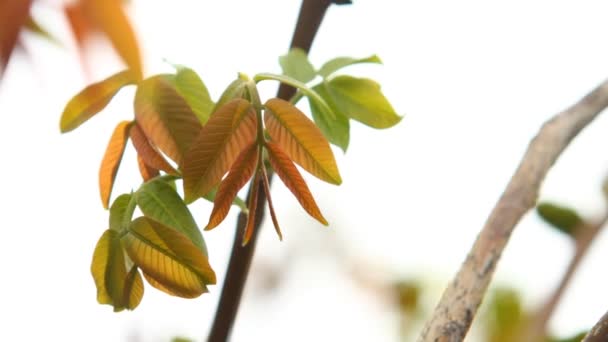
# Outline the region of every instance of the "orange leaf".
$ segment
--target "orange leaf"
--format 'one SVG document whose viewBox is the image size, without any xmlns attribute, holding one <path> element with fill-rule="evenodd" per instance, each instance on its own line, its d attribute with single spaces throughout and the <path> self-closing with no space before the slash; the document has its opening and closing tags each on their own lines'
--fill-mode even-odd
<svg viewBox="0 0 608 342">
<path fill-rule="evenodd" d="M 251 183 L 251 190 L 249 198 L 248 211 L 248 217 L 246 226 L 243 235 L 243 239 L 242 246 L 245 246 L 250 240 L 254 230 L 255 226 L 256 214 L 258 198 L 259 187 L 261 186 L 260 182 L 260 169 L 255 173 L 255 174 Z"/>
<path fill-rule="evenodd" d="M 257 129 L 255 111 L 250 103 L 243 99 L 234 99 L 221 107 L 213 114 L 200 132 L 198 137 L 184 158 L 182 170 L 185 198 L 186 202 L 190 202 L 210 192 L 221 180 L 224 175 L 229 169 L 243 149 L 251 144 L 255 139 Z"/>
<path fill-rule="evenodd" d="M 140 126 L 135 122 L 130 131 L 130 139 L 138 154 L 145 164 L 154 169 L 161 170 L 169 174 L 176 175 L 177 171 L 172 167 L 152 144 L 145 135 Z"/>
<path fill-rule="evenodd" d="M 1 77 L 8 63 L 11 54 L 17 42 L 19 34 L 22 28 L 29 16 L 30 8 L 32 0 L 20 0 L 18 1 L 4 0 L 0 2 L 0 75 Z"/>
<path fill-rule="evenodd" d="M 77 44 L 82 49 L 84 42 L 86 38 L 93 30 L 86 16 L 80 3 L 76 2 L 71 4 L 66 5 L 64 9 L 65 14 Z"/>
<path fill-rule="evenodd" d="M 282 240 L 282 235 L 280 227 L 277 219 L 272 200 L 270 189 L 270 184 L 267 173 L 265 168 L 262 168 L 262 179 L 264 188 L 267 198 L 267 200 L 271 217 L 275 230 L 278 235 L 280 240 Z"/>
<path fill-rule="evenodd" d="M 305 210 L 313 217 L 323 224 L 328 226 L 328 223 L 321 213 L 305 181 L 293 163 L 277 144 L 272 142 L 267 142 L 266 146 L 268 153 L 270 162 L 273 168 L 279 177 L 287 187 L 294 195 Z"/>
<path fill-rule="evenodd" d="M 232 203 L 238 192 L 250 179 L 253 174 L 258 161 L 259 149 L 258 145 L 254 143 L 242 151 L 233 164 L 227 176 L 221 183 L 214 199 L 214 206 L 205 230 L 209 230 L 215 227 L 221 223 L 227 215 Z"/>
<path fill-rule="evenodd" d="M 143 180 L 146 182 L 151 179 L 155 177 L 160 175 L 159 170 L 151 167 L 146 164 L 142 157 L 138 153 L 137 157 L 138 167 Z"/>
<path fill-rule="evenodd" d="M 163 75 L 159 75 L 147 79 L 141 82 L 136 92 L 134 105 L 136 121 L 148 139 L 150 141 L 170 158 L 180 165 L 184 155 L 198 135 L 202 127 L 198 118 L 177 91 Z"/>
<path fill-rule="evenodd" d="M 99 185 L 102 203 L 104 208 L 107 209 L 109 204 L 109 200 L 114 182 L 125 148 L 129 133 L 129 130 L 131 122 L 127 121 L 121 121 L 116 127 L 107 146 L 101 165 L 99 172 Z"/>
<path fill-rule="evenodd" d="M 107 37 L 111 42 L 114 48 L 131 70 L 137 75 L 138 79 L 143 79 L 142 65 L 139 48 L 135 34 L 124 11 L 121 0 L 86 0 L 81 2 L 82 8 L 86 15 Z"/>
<path fill-rule="evenodd" d="M 264 119 L 267 131 L 271 137 L 291 159 L 313 175 L 324 181 L 334 184 L 340 184 L 342 181 L 332 152 L 327 141 L 317 126 L 298 109 L 288 102 L 277 98 L 268 100 L 265 104 L 265 112 Z"/>
</svg>

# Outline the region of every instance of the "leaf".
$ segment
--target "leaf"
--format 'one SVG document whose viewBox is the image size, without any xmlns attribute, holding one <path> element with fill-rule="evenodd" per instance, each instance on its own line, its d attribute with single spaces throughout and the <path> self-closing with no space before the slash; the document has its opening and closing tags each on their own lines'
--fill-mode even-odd
<svg viewBox="0 0 608 342">
<path fill-rule="evenodd" d="M 368 57 L 359 59 L 348 57 L 341 57 L 335 58 L 327 62 L 319 69 L 318 74 L 324 78 L 326 78 L 338 70 L 343 68 L 354 64 L 365 63 L 374 63 L 381 64 L 382 62 L 380 58 L 376 54 Z"/>
<path fill-rule="evenodd" d="M 282 240 L 282 235 L 281 231 L 275 211 L 271 195 L 270 186 L 270 182 L 265 168 L 261 168 L 262 172 L 262 182 L 267 198 L 268 205 L 271 218 L 276 232 L 280 240 Z"/>
<path fill-rule="evenodd" d="M 381 92 L 379 84 L 372 80 L 363 78 L 356 78 L 349 76 L 337 76 L 327 82 L 327 88 L 332 97 L 336 108 L 346 116 L 358 121 L 364 124 L 378 129 L 391 127 L 398 123 L 402 118 L 394 110 L 391 105 Z"/>
<path fill-rule="evenodd" d="M 5 0 L 0 2 L 0 77 L 1 77 L 7 66 L 12 52 L 15 47 L 18 40 L 19 34 L 23 26 L 28 20 L 32 0 L 19 0 L 17 1 Z"/>
<path fill-rule="evenodd" d="M 259 148 L 257 144 L 253 143 L 242 151 L 233 164 L 226 178 L 221 182 L 214 201 L 214 206 L 205 230 L 209 230 L 215 227 L 221 223 L 227 215 L 232 204 L 238 192 L 251 178 L 257 165 L 259 153 Z"/>
<path fill-rule="evenodd" d="M 58 40 L 52 35 L 43 27 L 30 15 L 27 19 L 24 25 L 25 28 L 29 31 L 50 42 L 54 44 L 60 44 Z"/>
<path fill-rule="evenodd" d="M 244 231 L 243 236 L 242 246 L 246 246 L 250 240 L 254 230 L 255 229 L 256 213 L 258 202 L 258 194 L 260 186 L 261 168 L 258 168 L 253 177 L 251 184 L 251 189 L 249 197 L 248 212 L 248 216 L 246 226 Z"/>
<path fill-rule="evenodd" d="M 139 86 L 135 96 L 135 116 L 137 122 L 150 141 L 170 158 L 180 166 L 184 155 L 198 135 L 202 126 L 195 114 L 164 74 L 145 79 Z"/>
<path fill-rule="evenodd" d="M 291 159 L 313 175 L 324 181 L 334 184 L 340 184 L 342 181 L 332 152 L 330 147 L 319 128 L 298 109 L 286 101 L 276 98 L 268 100 L 265 104 L 265 110 L 264 119 L 267 131 L 271 137 Z"/>
<path fill-rule="evenodd" d="M 139 217 L 132 222 L 127 234 L 122 237 L 122 243 L 129 256 L 133 261 L 144 273 L 146 277 L 152 279 L 161 285 L 160 289 L 171 294 L 186 298 L 194 298 L 207 291 L 206 284 L 215 284 L 216 277 L 208 262 L 207 257 L 184 235 L 177 231 L 145 217 Z M 157 287 L 152 281 L 151 285 Z"/>
<path fill-rule="evenodd" d="M 237 196 L 233 200 L 232 204 L 238 207 L 242 212 L 247 213 L 248 213 L 247 202 L 246 204 L 244 200 Z M 215 202 L 215 198 L 219 186 L 217 186 L 209 192 L 203 196 L 201 197 L 211 202 Z"/>
<path fill-rule="evenodd" d="M 206 247 L 201 233 L 191 213 L 177 192 L 171 186 L 161 179 L 156 179 L 142 185 L 135 193 L 135 197 L 137 204 L 144 215 L 168 227 L 176 230 L 188 237 L 205 255 L 206 253 Z"/>
<path fill-rule="evenodd" d="M 189 203 L 208 193 L 218 184 L 234 162 L 241 151 L 255 140 L 257 131 L 255 111 L 250 103 L 243 99 L 234 99 L 216 111 L 201 131 L 198 137 L 187 154 L 182 167 L 183 183 L 186 203 Z"/>
<path fill-rule="evenodd" d="M 139 81 L 142 79 L 143 75 L 141 58 L 136 36 L 124 10 L 121 0 L 88 0 L 81 2 L 81 6 L 86 15 L 106 36 L 110 41 L 117 52 L 123 60 L 134 73 Z"/>
<path fill-rule="evenodd" d="M 214 113 L 220 108 L 232 100 L 243 97 L 246 91 L 247 87 L 247 81 L 246 77 L 240 76 L 235 80 L 229 84 L 220 97 L 220 98 L 213 108 L 212 113 Z"/>
<path fill-rule="evenodd" d="M 115 179 L 125 148 L 129 133 L 131 122 L 127 121 L 121 121 L 116 127 L 107 146 L 99 171 L 99 186 L 102 203 L 104 208 L 108 208 L 110 196 Z"/>
<path fill-rule="evenodd" d="M 123 251 L 121 247 L 118 233 L 113 230 L 106 230 L 102 235 L 96 246 L 91 266 L 91 270 L 97 289 L 97 299 L 100 304 L 109 304 L 114 306 L 114 311 L 120 311 L 125 308 L 124 297 L 124 286 L 127 273 Z"/>
<path fill-rule="evenodd" d="M 293 48 L 285 55 L 279 57 L 279 62 L 284 74 L 301 82 L 306 83 L 314 79 L 316 75 L 314 68 L 308 59 L 307 54 L 303 49 L 297 48 Z"/>
<path fill-rule="evenodd" d="M 138 154 L 137 156 L 138 168 L 142 177 L 143 181 L 146 182 L 151 179 L 160 175 L 160 173 L 158 169 L 153 168 L 146 164 L 142 157 Z"/>
<path fill-rule="evenodd" d="M 350 136 L 350 126 L 349 119 L 336 109 L 328 92 L 325 83 L 321 83 L 313 88 L 327 103 L 332 110 L 334 118 L 328 116 L 327 113 L 319 108 L 316 103 L 309 98 L 309 103 L 313 119 L 316 124 L 323 133 L 329 142 L 341 148 L 345 153 L 348 147 Z"/>
<path fill-rule="evenodd" d="M 169 174 L 177 175 L 178 173 L 165 159 L 160 153 L 155 146 L 152 145 L 137 122 L 134 122 L 130 131 L 130 139 L 138 154 L 146 165 L 154 169 L 161 170 Z"/>
<path fill-rule="evenodd" d="M 114 200 L 110 208 L 109 213 L 109 225 L 110 229 L 115 231 L 120 232 L 127 228 L 124 222 L 130 222 L 135 208 L 134 206 L 135 202 L 134 202 L 132 194 L 122 194 Z"/>
<path fill-rule="evenodd" d="M 125 281 L 123 293 L 123 302 L 126 308 L 130 310 L 134 310 L 138 306 L 141 301 L 143 297 L 144 292 L 144 288 L 143 281 L 141 275 L 138 270 L 137 266 L 133 266 L 127 275 Z"/>
<path fill-rule="evenodd" d="M 130 84 L 135 84 L 137 80 L 134 74 L 128 70 L 113 75 L 102 81 L 90 85 L 73 97 L 67 104 L 63 112 L 60 122 L 60 131 L 64 133 L 68 132 L 78 127 L 100 111 L 106 106 L 117 92 L 123 87 Z"/>
<path fill-rule="evenodd" d="M 266 147 L 268 152 L 269 160 L 273 168 L 279 177 L 287 187 L 294 195 L 306 212 L 324 225 L 328 225 L 328 223 L 321 213 L 305 181 L 297 169 L 288 156 L 281 149 L 279 145 L 272 142 L 267 142 Z"/>
<path fill-rule="evenodd" d="M 584 225 L 584 221 L 575 210 L 552 203 L 541 203 L 536 208 L 537 212 L 542 219 L 558 230 L 568 235 L 573 236 L 578 228 Z"/>
<path fill-rule="evenodd" d="M 197 116 L 203 126 L 206 123 L 210 116 L 214 107 L 214 104 L 205 85 L 197 74 L 192 69 L 181 66 L 176 66 L 177 70 L 177 74 L 173 78 L 175 87 L 180 95 L 184 98 L 190 107 Z"/>
</svg>

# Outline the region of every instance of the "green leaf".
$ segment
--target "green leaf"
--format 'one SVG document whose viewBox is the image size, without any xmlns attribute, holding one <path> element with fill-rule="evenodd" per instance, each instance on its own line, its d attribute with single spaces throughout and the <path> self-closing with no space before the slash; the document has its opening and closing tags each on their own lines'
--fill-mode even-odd
<svg viewBox="0 0 608 342">
<path fill-rule="evenodd" d="M 292 48 L 287 54 L 279 57 L 279 62 L 281 66 L 283 73 L 284 74 L 301 82 L 306 83 L 314 79 L 316 75 L 314 68 L 308 59 L 306 52 L 299 48 Z"/>
<path fill-rule="evenodd" d="M 552 203 L 540 203 L 536 209 L 539 216 L 553 227 L 562 232 L 572 236 L 576 233 L 576 229 L 583 225 L 584 223 L 583 219 L 578 214 L 575 210 Z"/>
<path fill-rule="evenodd" d="M 126 70 L 113 75 L 102 81 L 90 85 L 73 97 L 67 104 L 63 112 L 60 122 L 60 129 L 62 133 L 68 132 L 78 127 L 100 111 L 107 105 L 115 94 L 123 87 L 130 84 L 135 84 L 137 81 L 137 75 L 130 70 Z"/>
<path fill-rule="evenodd" d="M 127 309 L 132 310 L 136 308 L 140 303 L 144 293 L 144 287 L 142 277 L 138 270 L 137 266 L 132 266 L 131 269 L 127 275 L 125 281 L 124 290 L 123 292 L 124 304 Z"/>
<path fill-rule="evenodd" d="M 216 283 L 216 277 L 208 262 L 207 258 L 198 247 L 193 244 L 190 239 L 178 231 L 145 217 L 139 217 L 132 222 L 127 233 L 121 239 L 124 247 L 132 261 L 141 269 L 151 285 L 170 294 L 186 298 L 195 298 L 207 291 L 206 285 Z"/>
<path fill-rule="evenodd" d="M 189 68 L 182 66 L 176 65 L 177 73 L 171 80 L 174 82 L 174 85 L 178 92 L 186 101 L 197 116 L 203 125 L 206 123 L 214 107 L 214 104 L 205 85 L 196 72 Z"/>
<path fill-rule="evenodd" d="M 120 244 L 119 234 L 116 231 L 108 229 L 103 234 L 96 245 L 91 266 L 91 270 L 97 289 L 97 299 L 100 304 L 109 304 L 113 306 L 115 311 L 122 311 L 126 306 L 124 300 L 124 287 L 127 273 L 124 254 Z"/>
<path fill-rule="evenodd" d="M 319 69 L 318 74 L 324 78 L 326 78 L 338 70 L 343 68 L 354 64 L 367 63 L 374 63 L 381 64 L 382 62 L 377 55 L 373 55 L 368 57 L 359 59 L 348 57 L 341 57 L 335 58 L 327 62 Z"/>
<path fill-rule="evenodd" d="M 133 214 L 135 207 L 135 202 L 133 198 L 132 194 L 122 194 L 114 200 L 110 208 L 109 221 L 109 225 L 110 229 L 115 231 L 120 232 L 127 228 L 129 224 L 125 225 L 125 222 L 129 223 Z"/>
<path fill-rule="evenodd" d="M 215 105 L 213 109 L 212 114 L 216 112 L 216 111 L 227 103 L 236 98 L 243 98 L 246 92 L 248 79 L 239 74 L 239 77 L 228 85 L 228 86 L 224 91 Z"/>
<path fill-rule="evenodd" d="M 192 215 L 180 196 L 171 186 L 161 179 L 155 179 L 142 185 L 135 194 L 137 204 L 146 217 L 150 218 L 182 233 L 186 236 L 206 255 L 207 251 L 202 235 Z"/>
<path fill-rule="evenodd" d="M 343 113 L 336 109 L 330 94 L 327 91 L 325 82 L 313 87 L 313 90 L 317 92 L 327 103 L 332 110 L 335 118 L 328 117 L 327 113 L 320 109 L 314 101 L 309 100 L 310 107 L 313 119 L 330 143 L 339 147 L 345 152 L 348 148 L 350 135 L 350 125 L 349 120 Z"/>
<path fill-rule="evenodd" d="M 378 129 L 391 127 L 398 123 L 402 118 L 394 110 L 391 105 L 381 92 L 380 85 L 373 80 L 348 76 L 338 76 L 327 82 L 327 89 L 331 95 L 336 108 L 346 116 L 356 120 L 364 124 Z"/>
</svg>

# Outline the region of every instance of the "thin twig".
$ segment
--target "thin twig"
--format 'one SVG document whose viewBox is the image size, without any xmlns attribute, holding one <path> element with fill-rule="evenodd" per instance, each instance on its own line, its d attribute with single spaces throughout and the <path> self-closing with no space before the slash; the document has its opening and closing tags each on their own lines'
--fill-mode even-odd
<svg viewBox="0 0 608 342">
<path fill-rule="evenodd" d="M 604 109 L 608 106 L 608 80 L 603 83 L 570 108 L 560 113 L 545 123 L 530 144 L 519 166 L 487 220 L 459 271 L 443 294 L 431 318 L 427 323 L 418 338 L 418 342 L 451 342 L 462 341 L 466 335 L 475 316 L 492 277 L 497 263 L 516 225 L 527 211 L 535 206 L 541 184 L 550 168 L 575 136 L 586 126 Z"/>
<path fill-rule="evenodd" d="M 242 246 L 242 238 L 244 229 L 247 222 L 247 216 L 241 213 L 238 218 L 230 259 L 216 313 L 208 339 L 209 342 L 220 342 L 227 341 L 234 323 L 253 256 L 257 240 L 258 232 L 264 217 L 264 211 L 266 199 L 266 194 L 263 188 L 258 188 L 258 204 L 255 213 L 249 213 L 256 216 L 254 231 L 247 246 Z M 350 1 L 312 0 L 303 0 L 290 47 L 299 47 L 308 53 L 325 13 L 332 2 L 338 4 L 348 4 Z M 295 93 L 293 88 L 281 84 L 277 96 L 288 101 Z M 272 174 L 269 174 L 269 181 L 272 181 Z M 261 182 L 258 186 L 262 187 Z"/>
</svg>

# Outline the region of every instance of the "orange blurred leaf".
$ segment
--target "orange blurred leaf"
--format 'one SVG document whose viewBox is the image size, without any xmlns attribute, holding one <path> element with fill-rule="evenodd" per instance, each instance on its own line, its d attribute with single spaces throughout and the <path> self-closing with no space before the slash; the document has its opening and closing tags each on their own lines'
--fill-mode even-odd
<svg viewBox="0 0 608 342">
<path fill-rule="evenodd" d="M 136 121 L 148 139 L 150 141 L 170 158 L 180 165 L 184 155 L 198 135 L 202 127 L 200 121 L 182 97 L 164 75 L 159 75 L 147 79 L 141 82 L 136 92 L 134 105 Z"/>
<path fill-rule="evenodd" d="M 313 217 L 323 224 L 328 226 L 328 223 L 321 213 L 305 181 L 291 160 L 281 149 L 278 144 L 271 142 L 267 142 L 266 146 L 268 152 L 269 160 L 273 168 L 279 177 L 287 187 L 294 195 L 304 209 Z"/>
<path fill-rule="evenodd" d="M 102 31 L 112 44 L 114 48 L 128 66 L 140 80 L 143 78 L 142 64 L 137 40 L 134 31 L 124 10 L 123 5 L 121 0 L 83 0 L 81 5 L 86 17 L 101 31 Z"/>
<path fill-rule="evenodd" d="M 186 155 L 182 166 L 182 170 L 185 198 L 186 202 L 191 202 L 208 193 L 219 183 L 224 175 L 229 169 L 243 149 L 252 143 L 255 139 L 257 129 L 255 111 L 250 103 L 243 99 L 234 99 L 217 110 L 210 118 Z"/>
<path fill-rule="evenodd" d="M 136 83 L 136 79 L 133 73 L 127 70 L 113 75 L 102 81 L 90 85 L 73 97 L 67 104 L 62 114 L 60 122 L 60 129 L 62 133 L 70 131 L 78 127 L 100 111 L 107 105 L 115 94 L 123 87 L 127 85 Z"/>
<path fill-rule="evenodd" d="M 99 186 L 102 203 L 104 208 L 108 208 L 110 196 L 116 175 L 124 152 L 129 133 L 131 122 L 127 121 L 121 121 L 116 127 L 107 146 L 99 171 Z"/>
<path fill-rule="evenodd" d="M 265 112 L 264 119 L 267 131 L 271 137 L 291 159 L 313 175 L 324 181 L 334 184 L 340 184 L 342 181 L 332 152 L 329 144 L 317 126 L 298 109 L 288 102 L 277 98 L 268 100 L 265 104 Z"/>
<path fill-rule="evenodd" d="M 255 174 L 251 183 L 251 190 L 249 198 L 248 211 L 248 217 L 246 226 L 243 235 L 243 239 L 242 246 L 245 246 L 250 241 L 253 231 L 255 227 L 256 213 L 258 203 L 258 194 L 260 185 L 260 179 L 261 173 L 259 168 L 255 173 Z"/>
<path fill-rule="evenodd" d="M 259 146 L 254 143 L 242 151 L 233 164 L 227 176 L 220 184 L 214 200 L 214 206 L 205 230 L 209 230 L 215 227 L 221 223 L 227 215 L 239 190 L 249 181 L 254 172 L 258 160 Z"/>
<path fill-rule="evenodd" d="M 138 154 L 138 158 L 141 158 L 146 165 L 153 169 L 165 171 L 167 174 L 177 175 L 178 173 L 165 159 L 151 143 L 145 135 L 138 123 L 136 121 L 130 129 L 130 139 Z"/>
<path fill-rule="evenodd" d="M 151 179 L 160 175 L 160 174 L 159 170 L 151 167 L 146 164 L 142 157 L 138 154 L 137 156 L 138 168 L 142 177 L 143 181 L 146 182 Z"/>
<path fill-rule="evenodd" d="M 28 19 L 32 0 L 2 0 L 0 3 L 0 77 L 1 77 L 6 68 L 12 52 L 16 45 L 21 29 Z"/>
</svg>

